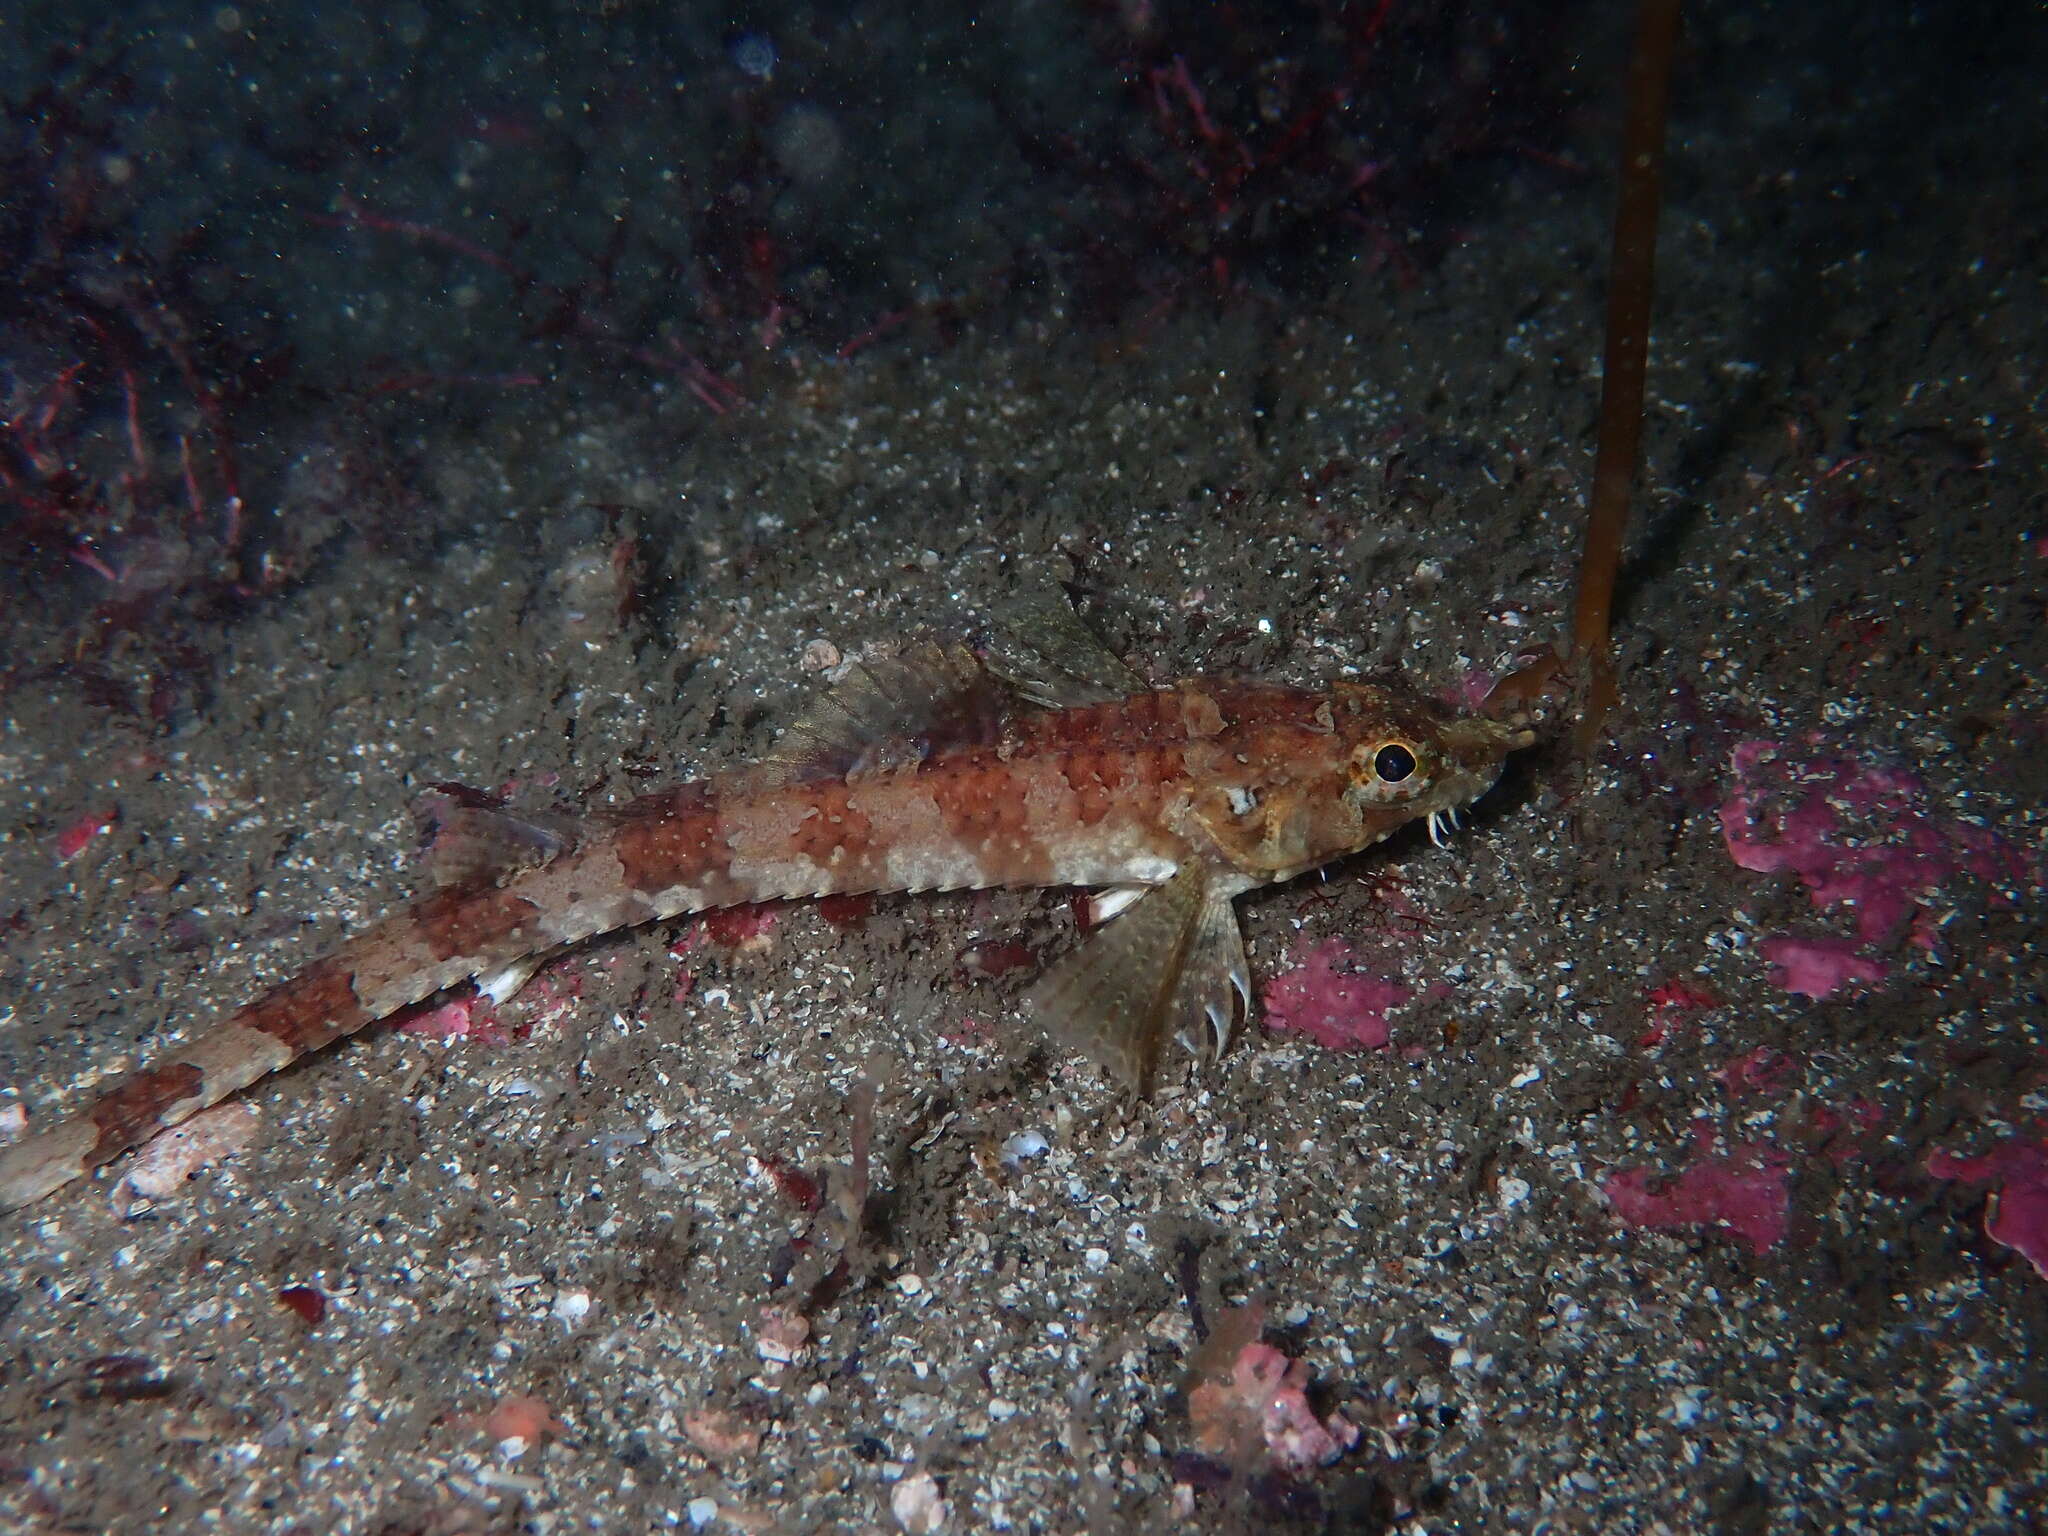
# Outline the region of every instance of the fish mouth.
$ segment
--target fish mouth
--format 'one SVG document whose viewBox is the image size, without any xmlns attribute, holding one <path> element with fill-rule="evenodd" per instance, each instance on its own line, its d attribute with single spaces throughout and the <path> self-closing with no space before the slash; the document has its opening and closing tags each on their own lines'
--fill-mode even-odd
<svg viewBox="0 0 2048 1536">
<path fill-rule="evenodd" d="M 1503 720 L 1471 715 L 1451 722 L 1443 728 L 1442 742 L 1451 771 L 1435 798 L 1440 802 L 1426 812 L 1427 830 L 1432 842 L 1440 848 L 1446 846 L 1451 835 L 1460 829 L 1463 810 L 1494 787 L 1510 754 L 1536 744 L 1539 735 L 1525 717 Z"/>
</svg>

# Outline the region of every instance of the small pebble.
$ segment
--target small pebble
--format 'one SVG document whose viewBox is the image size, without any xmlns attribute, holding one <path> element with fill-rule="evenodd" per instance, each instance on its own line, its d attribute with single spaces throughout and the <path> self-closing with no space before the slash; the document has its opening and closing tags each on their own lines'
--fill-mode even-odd
<svg viewBox="0 0 2048 1536">
<path fill-rule="evenodd" d="M 917 1473 L 898 1482 L 890 1493 L 891 1509 L 900 1527 L 914 1536 L 927 1536 L 945 1529 L 949 1511 L 940 1493 L 936 1479 L 930 1473 Z"/>
<path fill-rule="evenodd" d="M 1043 1134 L 1035 1129 L 1017 1133 L 1006 1139 L 1002 1146 L 1002 1161 L 1013 1165 L 1044 1155 L 1049 1149 L 1049 1142 Z"/>
</svg>

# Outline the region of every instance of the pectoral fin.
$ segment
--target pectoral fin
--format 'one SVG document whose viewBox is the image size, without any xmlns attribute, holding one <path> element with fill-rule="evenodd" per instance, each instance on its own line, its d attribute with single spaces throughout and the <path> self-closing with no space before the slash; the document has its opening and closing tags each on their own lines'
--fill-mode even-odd
<svg viewBox="0 0 2048 1536">
<path fill-rule="evenodd" d="M 1029 993 L 1027 1004 L 1055 1041 L 1088 1057 L 1129 1090 L 1141 1094 L 1149 1090 L 1166 1038 L 1178 1033 L 1203 1055 L 1220 1055 L 1227 1046 L 1235 1018 L 1250 1002 L 1248 971 L 1232 898 L 1244 885 L 1233 873 L 1190 861 L 1166 884 L 1150 891 L 1053 968 Z"/>
</svg>

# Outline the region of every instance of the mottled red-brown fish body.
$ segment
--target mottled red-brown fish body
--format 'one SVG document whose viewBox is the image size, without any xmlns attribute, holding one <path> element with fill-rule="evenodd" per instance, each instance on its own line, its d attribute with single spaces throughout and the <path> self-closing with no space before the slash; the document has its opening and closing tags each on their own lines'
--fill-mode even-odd
<svg viewBox="0 0 2048 1536">
<path fill-rule="evenodd" d="M 51 1129 L 0 1153 L 0 1205 L 22 1205 L 305 1054 L 471 978 L 496 995 L 510 995 L 537 958 L 593 935 L 695 911 L 759 901 L 859 893 L 1053 885 L 1159 886 L 1192 862 L 1221 873 L 1220 897 L 1363 846 L 1435 807 L 1408 788 L 1366 785 L 1359 762 L 1387 740 L 1456 768 L 1440 714 L 1398 692 L 1345 683 L 1322 691 L 1195 678 L 1174 687 L 1058 709 L 1021 709 L 932 740 L 912 739 L 849 771 L 786 765 L 683 784 L 598 813 L 547 862 L 441 890 L 384 920 Z M 1505 747 L 1490 739 L 1473 748 L 1473 774 L 1489 779 Z M 1462 781 L 1439 796 L 1452 807 L 1478 791 Z"/>
</svg>

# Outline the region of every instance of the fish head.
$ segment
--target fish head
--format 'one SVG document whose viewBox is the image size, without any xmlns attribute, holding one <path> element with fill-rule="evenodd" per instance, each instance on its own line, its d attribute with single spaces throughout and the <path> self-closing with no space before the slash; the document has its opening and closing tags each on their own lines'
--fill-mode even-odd
<svg viewBox="0 0 2048 1536">
<path fill-rule="evenodd" d="M 1188 809 L 1209 850 L 1257 883 L 1282 881 L 1379 842 L 1411 822 L 1425 819 L 1438 842 L 1458 810 L 1495 784 L 1507 755 L 1537 739 L 1528 719 L 1490 713 L 1461 715 L 1396 684 L 1341 682 L 1315 696 L 1312 713 L 1304 713 L 1302 695 L 1289 689 L 1231 700 L 1232 710 L 1206 709 L 1212 724 L 1234 713 L 1235 724 L 1191 743 L 1185 759 L 1194 783 Z"/>
<path fill-rule="evenodd" d="M 1409 821 L 1429 818 L 1435 836 L 1439 819 L 1451 815 L 1493 787 L 1509 754 L 1533 744 L 1538 737 L 1531 716 L 1518 712 L 1501 716 L 1458 714 L 1404 690 L 1365 684 L 1341 684 L 1334 690 L 1332 716 L 1344 746 L 1343 804 L 1357 819 L 1359 848 L 1378 841 Z"/>
</svg>

